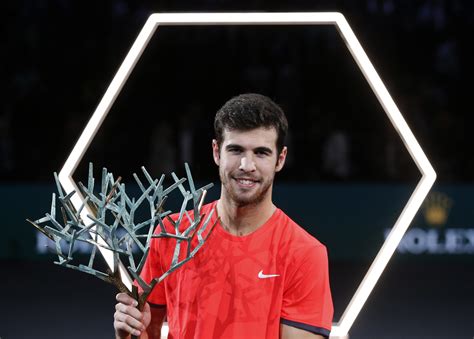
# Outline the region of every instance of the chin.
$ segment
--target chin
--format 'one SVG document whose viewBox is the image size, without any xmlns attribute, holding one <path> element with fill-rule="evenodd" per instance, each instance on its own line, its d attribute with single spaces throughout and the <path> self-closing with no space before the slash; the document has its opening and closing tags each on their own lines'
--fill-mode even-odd
<svg viewBox="0 0 474 339">
<path fill-rule="evenodd" d="M 257 205 L 264 200 L 265 196 L 266 195 L 260 194 L 254 194 L 250 196 L 246 196 L 234 194 L 231 194 L 232 199 L 238 206 L 242 207 L 252 205 Z"/>
</svg>

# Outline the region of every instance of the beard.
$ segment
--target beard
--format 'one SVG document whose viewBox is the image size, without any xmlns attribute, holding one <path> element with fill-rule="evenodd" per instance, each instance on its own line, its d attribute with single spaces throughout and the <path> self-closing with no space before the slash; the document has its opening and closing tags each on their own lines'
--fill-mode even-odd
<svg viewBox="0 0 474 339">
<path fill-rule="evenodd" d="M 257 186 L 248 190 L 239 187 L 235 178 L 239 178 L 239 175 L 234 175 L 231 173 L 227 174 L 220 170 L 219 169 L 219 174 L 222 185 L 223 190 L 225 191 L 225 195 L 229 200 L 233 202 L 239 207 L 243 207 L 251 205 L 257 205 L 263 201 L 269 193 L 271 187 L 272 187 L 274 176 L 265 179 L 259 178 L 258 181 Z"/>
</svg>

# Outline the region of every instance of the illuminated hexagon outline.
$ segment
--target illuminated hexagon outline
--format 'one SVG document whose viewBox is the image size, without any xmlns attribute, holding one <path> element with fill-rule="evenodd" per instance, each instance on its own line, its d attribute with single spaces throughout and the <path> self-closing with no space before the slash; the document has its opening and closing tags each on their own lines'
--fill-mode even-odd
<svg viewBox="0 0 474 339">
<path fill-rule="evenodd" d="M 67 159 L 59 174 L 59 179 L 65 192 L 78 191 L 72 175 L 89 146 L 91 142 L 151 38 L 159 25 L 191 26 L 202 25 L 335 25 L 346 45 L 375 94 L 392 124 L 398 133 L 422 175 L 421 178 L 366 274 L 338 322 L 332 325 L 331 336 L 347 336 L 351 327 L 398 245 L 436 179 L 436 174 L 430 163 L 389 93 L 343 15 L 336 12 L 302 12 L 258 13 L 153 13 L 148 19 L 121 65 L 92 116 Z M 112 253 L 104 248 L 99 247 L 108 265 L 112 268 Z M 131 287 L 131 278 L 120 265 L 122 280 Z M 75 195 L 73 201 L 77 208 L 81 203 L 80 195 Z M 87 211 L 83 211 L 82 216 L 87 221 Z"/>
</svg>

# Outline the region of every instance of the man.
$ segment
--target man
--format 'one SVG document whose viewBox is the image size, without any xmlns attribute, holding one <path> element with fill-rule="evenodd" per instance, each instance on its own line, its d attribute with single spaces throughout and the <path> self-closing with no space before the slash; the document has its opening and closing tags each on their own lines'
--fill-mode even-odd
<svg viewBox="0 0 474 339">
<path fill-rule="evenodd" d="M 221 184 L 221 195 L 219 200 L 202 207 L 202 213 L 209 213 L 213 208 L 217 213 L 218 223 L 205 244 L 193 259 L 156 286 L 142 312 L 137 310 L 135 301 L 126 294 L 118 293 L 114 325 L 117 338 L 125 338 L 130 334 L 159 339 L 163 318 L 167 314 L 171 338 L 321 338 L 329 336 L 333 313 L 333 308 L 329 284 L 326 248 L 296 224 L 271 202 L 274 175 L 283 168 L 287 153 L 284 141 L 288 126 L 286 118 L 281 108 L 268 98 L 258 94 L 244 94 L 231 99 L 217 112 L 214 124 L 216 139 L 212 141 L 213 158 L 219 169 Z M 148 281 L 162 274 L 168 266 L 174 247 L 168 240 L 155 239 L 142 275 Z"/>
</svg>

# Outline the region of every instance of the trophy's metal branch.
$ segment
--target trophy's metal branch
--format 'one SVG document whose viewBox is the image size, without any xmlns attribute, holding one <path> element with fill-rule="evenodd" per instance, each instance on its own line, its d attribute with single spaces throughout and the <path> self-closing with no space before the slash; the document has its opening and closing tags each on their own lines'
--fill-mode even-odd
<svg viewBox="0 0 474 339">
<path fill-rule="evenodd" d="M 201 248 L 211 233 L 216 223 L 209 225 L 214 209 L 207 215 L 201 214 L 201 208 L 207 191 L 213 184 L 196 189 L 189 166 L 185 164 L 186 173 L 189 190 L 184 187 L 185 178 L 179 178 L 172 172 L 174 183 L 165 189 L 163 184 L 165 176 L 163 174 L 160 179 L 153 179 L 143 166 L 142 171 L 146 181 L 141 181 L 137 175 L 133 175 L 142 194 L 137 199 L 129 197 L 120 177 L 116 180 L 104 167 L 100 187 L 96 188 L 93 173 L 93 167 L 90 163 L 87 187 L 79 182 L 79 187 L 84 198 L 82 205 L 77 211 L 71 201 L 74 191 L 67 194 L 63 192 L 56 173 L 54 174 L 58 192 L 58 197 L 53 193 L 50 212 L 40 219 L 34 221 L 28 220 L 35 227 L 54 242 L 58 259 L 55 264 L 88 273 L 115 285 L 120 291 L 129 293 L 137 299 L 141 308 L 154 286 L 191 259 Z M 150 282 L 144 281 L 140 276 L 150 249 L 152 238 L 170 238 L 175 240 L 175 249 L 169 269 L 161 277 L 156 277 Z M 164 210 L 164 204 L 169 194 L 178 187 L 183 199 L 180 210 L 175 219 L 170 217 L 171 211 Z M 99 268 L 95 259 L 98 247 L 104 247 L 114 253 L 114 270 Z M 73 259 L 75 242 L 84 242 L 90 244 L 92 248 L 87 265 L 76 263 Z M 130 292 L 120 278 L 118 267 L 120 262 L 124 262 L 129 274 L 133 277 L 142 291 L 139 296 L 136 286 Z M 86 205 L 94 215 L 88 215 L 90 222 L 86 223 L 80 216 L 82 210 Z M 149 217 L 141 221 L 135 221 L 140 209 L 149 209 Z M 164 218 L 172 225 L 172 232 L 165 228 Z M 56 202 L 57 198 L 60 203 L 60 214 L 58 217 Z M 184 219 L 190 226 L 182 228 Z M 188 213 L 188 205 L 191 205 L 192 213 Z M 98 242 L 99 236 L 105 242 Z"/>
</svg>

